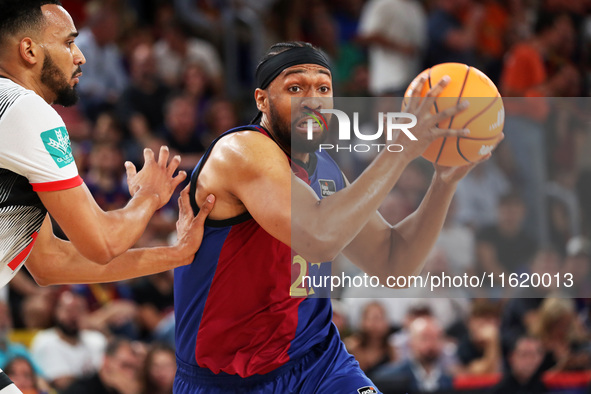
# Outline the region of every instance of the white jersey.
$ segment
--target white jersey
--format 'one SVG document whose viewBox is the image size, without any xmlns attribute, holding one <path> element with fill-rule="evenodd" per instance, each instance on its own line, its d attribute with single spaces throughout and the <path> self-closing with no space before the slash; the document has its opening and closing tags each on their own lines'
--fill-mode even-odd
<svg viewBox="0 0 591 394">
<path fill-rule="evenodd" d="M 72 153 L 68 134 L 62 119 L 53 108 L 34 92 L 23 87 L 6 78 L 0 77 L 0 287 L 6 285 L 21 267 L 31 251 L 39 230 L 47 213 L 36 192 L 63 190 L 81 185 L 83 180 L 79 177 Z"/>
</svg>

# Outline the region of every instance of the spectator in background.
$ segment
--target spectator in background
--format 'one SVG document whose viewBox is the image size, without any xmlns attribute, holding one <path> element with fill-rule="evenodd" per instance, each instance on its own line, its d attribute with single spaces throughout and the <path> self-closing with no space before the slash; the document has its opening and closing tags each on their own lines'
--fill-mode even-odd
<svg viewBox="0 0 591 394">
<path fill-rule="evenodd" d="M 575 305 L 572 299 L 562 298 L 547 298 L 541 304 L 534 322 L 530 328 L 530 334 L 540 339 L 545 353 L 541 368 L 545 371 L 551 369 L 556 371 L 575 370 L 584 370 L 591 367 L 591 354 L 588 340 L 588 335 L 576 314 Z"/>
<path fill-rule="evenodd" d="M 84 176 L 84 180 L 99 206 L 105 210 L 112 210 L 122 208 L 126 205 L 130 197 L 124 178 L 124 165 L 123 152 L 118 146 L 113 143 L 96 143 L 92 145 L 88 160 L 88 169 Z"/>
<path fill-rule="evenodd" d="M 213 89 L 213 83 L 211 78 L 205 69 L 201 62 L 191 62 L 185 65 L 182 76 L 181 87 L 182 93 L 191 98 L 195 104 L 195 109 L 198 122 L 197 126 L 201 131 L 205 126 L 205 111 L 215 93 Z"/>
<path fill-rule="evenodd" d="M 143 367 L 143 394 L 173 394 L 173 386 L 176 370 L 176 360 L 174 350 L 168 346 L 157 343 L 150 348 L 147 354 Z"/>
<path fill-rule="evenodd" d="M 478 34 L 478 30 L 484 15 L 482 6 L 473 4 L 471 0 L 435 0 L 435 7 L 428 18 L 428 34 L 429 44 L 426 63 L 427 67 L 446 62 L 456 62 L 475 65 L 475 50 Z"/>
<path fill-rule="evenodd" d="M 162 37 L 154 46 L 158 72 L 162 80 L 170 87 L 180 87 L 184 65 L 194 62 L 198 62 L 202 64 L 216 91 L 221 91 L 222 83 L 222 64 L 215 48 L 207 41 L 191 37 L 186 34 L 179 23 L 171 22 L 164 27 L 162 33 Z"/>
<path fill-rule="evenodd" d="M 117 104 L 118 117 L 133 137 L 139 142 L 163 126 L 164 120 L 164 107 L 166 98 L 170 93 L 171 89 L 159 81 L 153 48 L 147 44 L 140 44 L 133 51 L 131 55 L 131 79 L 130 83 L 123 92 Z"/>
<path fill-rule="evenodd" d="M 24 394 L 47 394 L 56 392 L 41 378 L 37 375 L 29 359 L 21 356 L 16 356 L 10 360 L 6 366 L 2 366 L 4 371 L 14 383 L 22 392 Z"/>
<path fill-rule="evenodd" d="M 482 2 L 483 10 L 483 17 L 481 22 L 478 27 L 477 47 L 479 62 L 482 66 L 481 70 L 496 84 L 498 84 L 502 67 L 503 57 L 506 51 L 506 40 L 510 25 L 510 19 L 506 4 L 509 1 L 503 0 L 485 0 Z"/>
<path fill-rule="evenodd" d="M 459 223 L 457 219 L 458 204 L 457 193 L 451 203 L 441 231 L 434 247 L 440 249 L 445 255 L 452 274 L 457 275 L 462 275 L 467 272 L 474 270 L 475 258 L 475 238 L 473 230 L 467 226 Z"/>
<path fill-rule="evenodd" d="M 371 379 L 375 371 L 380 367 L 386 364 L 394 362 L 396 359 L 394 348 L 390 345 L 388 339 L 391 333 L 391 328 L 388 321 L 384 307 L 381 303 L 375 301 L 366 304 L 362 314 L 362 318 L 359 331 L 353 334 L 344 340 L 347 349 L 355 358 L 359 363 L 360 367 Z"/>
<path fill-rule="evenodd" d="M 566 256 L 562 270 L 563 276 L 568 278 L 568 275 L 572 275 L 573 281 L 573 286 L 567 289 L 567 293 L 570 297 L 583 298 L 591 298 L 591 289 L 589 285 L 591 281 L 591 242 L 587 238 L 580 236 L 570 238 L 566 246 Z"/>
<path fill-rule="evenodd" d="M 579 79 L 576 70 L 571 66 L 567 64 L 554 75 L 550 75 L 545 64 L 546 61 L 553 51 L 557 51 L 566 39 L 572 38 L 573 26 L 570 18 L 567 14 L 539 13 L 535 26 L 535 36 L 530 40 L 515 44 L 510 50 L 506 57 L 501 79 L 500 92 L 505 97 L 560 97 L 570 89 L 570 85 L 578 83 Z M 535 109 L 526 112 L 540 120 L 540 115 L 535 113 Z"/>
<path fill-rule="evenodd" d="M 89 312 L 85 317 L 83 321 L 85 328 L 99 331 L 107 335 L 112 334 L 130 339 L 137 339 L 139 335 L 139 330 L 136 321 L 138 313 L 138 306 L 133 302 L 131 289 L 127 282 L 123 281 L 118 282 L 71 285 L 71 291 L 84 297 L 89 308 Z"/>
<path fill-rule="evenodd" d="M 481 269 L 485 272 L 498 274 L 503 272 L 510 273 L 519 273 L 525 271 L 536 250 L 536 243 L 524 231 L 524 220 L 526 212 L 526 207 L 522 199 L 516 193 L 510 193 L 500 198 L 498 213 L 498 224 L 484 228 L 477 234 L 477 258 Z"/>
<path fill-rule="evenodd" d="M 140 370 L 141 371 L 142 360 L 130 342 L 124 339 L 115 338 L 109 342 L 105 350 L 105 356 L 99 371 L 89 376 L 76 379 L 62 394 L 141 394 Z"/>
<path fill-rule="evenodd" d="M 404 360 L 397 364 L 385 366 L 376 371 L 373 379 L 378 387 L 382 387 L 383 391 L 388 392 L 388 389 L 396 388 L 397 392 L 434 392 L 438 390 L 451 389 L 453 381 L 450 372 L 444 369 L 442 361 L 442 352 L 444 344 L 443 330 L 434 319 L 426 318 L 418 318 L 413 321 L 409 328 L 411 353 L 409 358 Z"/>
<path fill-rule="evenodd" d="M 534 337 L 526 336 L 522 336 L 517 339 L 508 357 L 509 369 L 504 375 L 501 381 L 492 389 L 491 394 L 506 394 L 510 393 L 529 394 L 538 394 L 547 392 L 547 389 L 541 379 L 539 368 L 543 359 L 543 349 L 540 340 Z"/>
<path fill-rule="evenodd" d="M 172 97 L 168 100 L 165 106 L 165 125 L 161 131 L 161 135 L 165 140 L 171 151 L 171 154 L 181 154 L 182 160 L 179 169 L 183 169 L 189 172 L 196 166 L 205 148 L 200 141 L 197 115 L 195 111 L 195 104 L 191 97 L 185 94 L 181 94 Z"/>
<path fill-rule="evenodd" d="M 463 374 L 476 375 L 494 374 L 501 371 L 502 363 L 502 359 L 500 341 L 500 312 L 499 305 L 486 299 L 474 300 L 468 322 L 468 336 L 463 336 L 460 340 L 457 352 L 461 365 L 459 372 Z"/>
<path fill-rule="evenodd" d="M 208 147 L 214 139 L 221 135 L 224 132 L 239 125 L 239 118 L 234 103 L 227 99 L 219 98 L 211 101 L 209 104 L 205 114 L 206 131 L 202 136 L 202 144 L 204 147 Z"/>
<path fill-rule="evenodd" d="M 501 325 L 501 341 L 504 358 L 508 356 L 518 338 L 531 332 L 537 323 L 538 317 L 538 309 L 544 300 L 554 289 L 550 287 L 538 286 L 530 288 L 521 288 L 515 292 L 505 305 L 503 311 Z M 560 263 L 560 258 L 554 250 L 550 249 L 541 249 L 536 252 L 530 268 L 530 272 L 540 275 L 547 273 L 553 275 L 559 271 Z"/>
<path fill-rule="evenodd" d="M 77 378 L 92 374 L 99 368 L 103 355 L 106 339 L 100 332 L 84 330 L 80 324 L 88 313 L 88 308 L 82 296 L 66 291 L 59 296 L 55 310 L 55 327 L 41 331 L 36 335 L 31 346 L 33 359 L 38 363 L 48 381 L 57 389 L 61 390 L 67 387 Z"/>
<path fill-rule="evenodd" d="M 154 340 L 165 343 L 174 348 L 174 297 L 173 292 L 174 282 L 171 270 L 157 274 L 141 278 L 133 285 L 133 298 L 138 306 L 138 312 L 139 324 L 143 331 L 143 338 L 150 340 Z"/>
<path fill-rule="evenodd" d="M 511 188 L 511 185 L 505 175 L 499 168 L 494 158 L 480 164 L 464 178 L 459 182 L 455 196 L 457 207 L 457 220 L 461 223 L 477 231 L 486 226 L 492 226 L 496 224 L 498 220 L 498 213 L 499 201 L 502 196 L 508 194 Z"/>
<path fill-rule="evenodd" d="M 422 56 L 426 45 L 426 15 L 422 6 L 417 0 L 370 0 L 364 6 L 359 26 L 358 42 L 369 46 L 369 91 L 373 96 L 392 95 L 402 97 L 408 85 L 421 69 Z"/>
<path fill-rule="evenodd" d="M 9 361 L 16 357 L 22 357 L 35 367 L 36 373 L 41 373 L 41 370 L 34 363 L 28 349 L 23 344 L 11 341 L 9 336 L 13 329 L 11 316 L 9 306 L 6 302 L 0 302 L 0 369 L 5 369 L 5 367 Z"/>
<path fill-rule="evenodd" d="M 84 77 L 80 79 L 78 87 L 80 94 L 81 104 L 87 117 L 94 121 L 103 110 L 112 108 L 127 85 L 127 75 L 122 65 L 121 55 L 116 44 L 120 31 L 121 21 L 117 11 L 107 6 L 99 8 L 90 18 L 87 26 L 81 29 L 76 43 L 84 55 L 87 61 L 83 68 Z"/>
</svg>

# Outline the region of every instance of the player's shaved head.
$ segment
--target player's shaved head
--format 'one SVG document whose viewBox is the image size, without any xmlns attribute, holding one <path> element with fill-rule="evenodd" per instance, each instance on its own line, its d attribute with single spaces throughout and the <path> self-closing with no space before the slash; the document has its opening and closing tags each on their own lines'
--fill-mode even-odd
<svg viewBox="0 0 591 394">
<path fill-rule="evenodd" d="M 9 39 L 11 38 L 33 34 L 40 30 L 43 26 L 45 21 L 41 8 L 42 6 L 50 4 L 61 5 L 60 0 L 0 0 L 0 48 L 4 48 Z"/>
</svg>

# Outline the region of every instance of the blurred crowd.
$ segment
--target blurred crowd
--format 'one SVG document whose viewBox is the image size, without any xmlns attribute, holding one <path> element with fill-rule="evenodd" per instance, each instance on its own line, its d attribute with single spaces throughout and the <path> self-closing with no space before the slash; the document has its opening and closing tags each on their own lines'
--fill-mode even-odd
<svg viewBox="0 0 591 394">
<path fill-rule="evenodd" d="M 123 163 L 127 159 L 141 166 L 143 148 L 165 144 L 183 157 L 181 166 L 189 174 L 212 140 L 230 128 L 249 123 L 254 114 L 254 71 L 259 57 L 273 42 L 295 40 L 308 41 L 324 50 L 331 60 L 335 97 L 402 96 L 409 82 L 423 69 L 442 62 L 463 62 L 481 69 L 495 82 L 506 101 L 505 139 L 490 160 L 474 169 L 459 185 L 449 216 L 424 272 L 473 273 L 572 273 L 577 279 L 568 299 L 555 294 L 556 289 L 538 288 L 532 292 L 488 295 L 449 291 L 430 296 L 418 293 L 404 296 L 344 292 L 335 299 L 335 320 L 349 350 L 384 392 L 450 392 L 458 381 L 480 378 L 496 392 L 545 393 L 552 373 L 591 370 L 591 242 L 591 173 L 588 98 L 591 92 L 591 0 L 62 0 L 81 33 L 76 42 L 87 59 L 79 86 L 80 104 L 70 108 L 55 107 L 67 124 L 79 172 L 103 209 L 121 208 L 129 199 Z M 40 288 L 23 269 L 0 295 L 0 365 L 25 393 L 171 393 L 175 368 L 172 272 L 116 283 Z M 398 222 L 417 208 L 428 186 L 433 169 L 429 162 L 412 162 L 380 210 L 391 223 Z M 176 197 L 155 215 L 137 246 L 165 245 L 173 239 L 177 212 Z M 342 167 L 349 179 L 355 179 L 366 163 L 350 162 Z M 337 261 L 337 269 L 353 274 L 359 273 L 347 261 Z"/>
</svg>

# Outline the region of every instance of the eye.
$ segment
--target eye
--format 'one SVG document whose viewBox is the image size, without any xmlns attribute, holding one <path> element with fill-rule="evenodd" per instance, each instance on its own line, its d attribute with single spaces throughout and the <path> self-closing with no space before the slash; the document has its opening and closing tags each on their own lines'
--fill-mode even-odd
<svg viewBox="0 0 591 394">
<path fill-rule="evenodd" d="M 323 87 L 319 87 L 321 88 L 319 89 L 321 93 L 326 93 L 330 92 L 330 88 L 327 86 L 321 86 Z"/>
<path fill-rule="evenodd" d="M 297 93 L 301 91 L 302 89 L 298 86 L 292 86 L 288 88 L 288 91 L 292 93 Z"/>
</svg>

